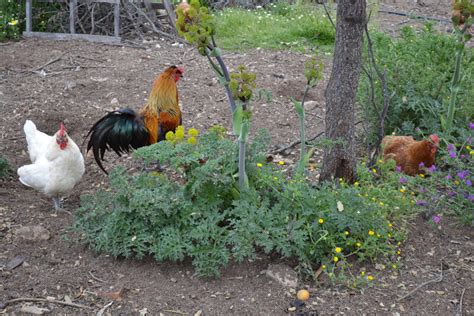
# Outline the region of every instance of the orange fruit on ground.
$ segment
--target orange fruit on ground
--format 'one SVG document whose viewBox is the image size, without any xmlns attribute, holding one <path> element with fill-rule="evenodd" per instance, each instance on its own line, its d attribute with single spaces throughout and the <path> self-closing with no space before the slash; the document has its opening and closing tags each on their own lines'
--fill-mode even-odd
<svg viewBox="0 0 474 316">
<path fill-rule="evenodd" d="M 309 299 L 310 294 L 308 293 L 310 292 L 304 289 L 297 291 L 297 299 L 301 301 L 305 301 Z"/>
</svg>

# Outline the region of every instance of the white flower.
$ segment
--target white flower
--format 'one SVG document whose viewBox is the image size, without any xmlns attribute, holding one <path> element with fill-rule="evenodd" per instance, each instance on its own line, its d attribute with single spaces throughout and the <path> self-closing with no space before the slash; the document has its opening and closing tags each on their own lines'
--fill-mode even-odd
<svg viewBox="0 0 474 316">
<path fill-rule="evenodd" d="M 339 212 L 342 212 L 344 210 L 344 206 L 342 202 L 341 201 L 337 201 L 337 208 Z"/>
</svg>

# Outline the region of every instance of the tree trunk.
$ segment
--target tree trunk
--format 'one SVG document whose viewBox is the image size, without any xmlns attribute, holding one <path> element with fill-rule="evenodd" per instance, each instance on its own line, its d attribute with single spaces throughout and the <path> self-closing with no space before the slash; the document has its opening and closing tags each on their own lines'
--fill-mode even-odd
<svg viewBox="0 0 474 316">
<path fill-rule="evenodd" d="M 336 38 L 332 73 L 325 92 L 326 106 L 326 137 L 335 142 L 340 141 L 325 150 L 320 181 L 330 180 L 334 178 L 343 178 L 350 183 L 354 182 L 356 178 L 356 160 L 354 146 L 355 114 L 354 108 L 360 72 L 364 25 L 366 21 L 366 0 L 339 0 L 337 7 Z"/>
</svg>

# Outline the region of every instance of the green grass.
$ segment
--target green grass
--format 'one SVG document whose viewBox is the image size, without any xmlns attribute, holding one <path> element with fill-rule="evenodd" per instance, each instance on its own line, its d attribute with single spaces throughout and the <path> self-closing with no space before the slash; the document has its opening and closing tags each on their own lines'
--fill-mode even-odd
<svg viewBox="0 0 474 316">
<path fill-rule="evenodd" d="M 214 13 L 216 24 L 216 38 L 220 47 L 230 50 L 237 50 L 257 48 L 278 49 L 290 49 L 302 51 L 308 48 L 315 48 L 327 52 L 333 47 L 335 32 L 326 15 L 314 6 L 300 6 L 277 3 L 270 5 L 264 9 L 249 10 L 234 8 L 225 9 Z"/>
</svg>

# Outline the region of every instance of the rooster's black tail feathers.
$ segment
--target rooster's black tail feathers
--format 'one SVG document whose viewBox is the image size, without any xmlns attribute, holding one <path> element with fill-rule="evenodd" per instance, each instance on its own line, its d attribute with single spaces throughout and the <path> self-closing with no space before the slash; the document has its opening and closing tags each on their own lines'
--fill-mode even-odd
<svg viewBox="0 0 474 316">
<path fill-rule="evenodd" d="M 130 108 L 124 108 L 109 113 L 94 124 L 85 138 L 90 137 L 87 147 L 87 151 L 92 149 L 94 157 L 99 167 L 107 174 L 101 162 L 104 161 L 104 155 L 106 150 L 114 150 L 120 157 L 122 153 L 141 147 L 149 145 L 149 134 L 140 115 Z"/>
</svg>

